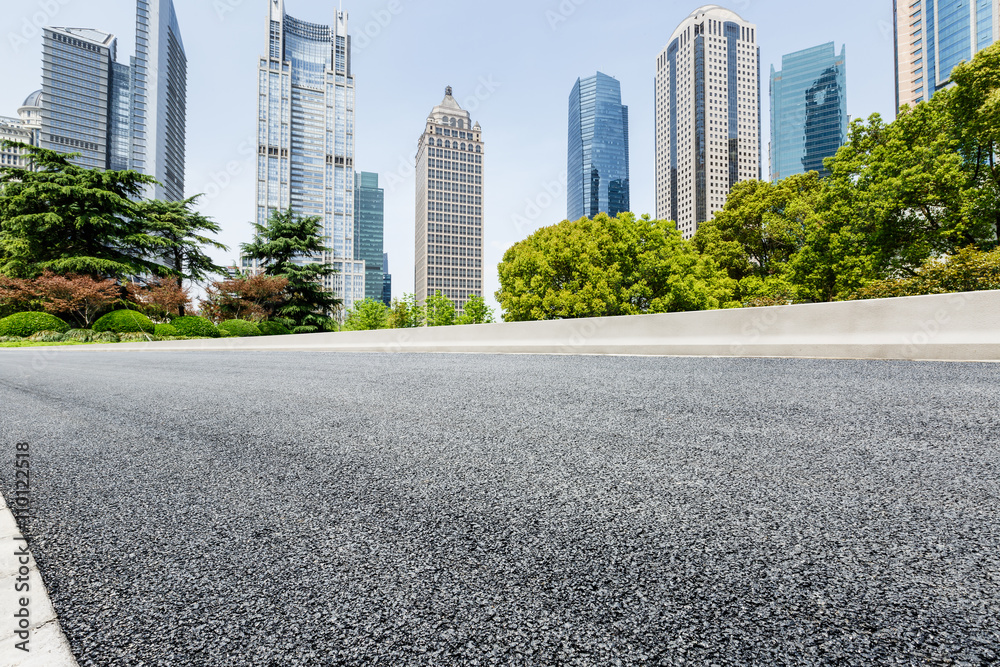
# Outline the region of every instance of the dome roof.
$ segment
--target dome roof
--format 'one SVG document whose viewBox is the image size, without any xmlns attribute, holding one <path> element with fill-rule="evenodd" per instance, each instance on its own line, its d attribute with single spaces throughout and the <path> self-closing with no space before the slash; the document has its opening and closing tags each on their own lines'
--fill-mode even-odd
<svg viewBox="0 0 1000 667">
<path fill-rule="evenodd" d="M 42 98 L 42 90 L 37 90 L 29 95 L 21 106 L 24 107 L 40 107 Z"/>
<path fill-rule="evenodd" d="M 735 12 L 716 4 L 710 4 L 699 7 L 686 17 L 675 30 L 668 41 L 670 43 L 680 34 L 685 23 L 690 20 L 706 14 L 712 14 L 711 18 L 723 21 L 734 21 L 746 23 L 745 19 Z"/>
</svg>

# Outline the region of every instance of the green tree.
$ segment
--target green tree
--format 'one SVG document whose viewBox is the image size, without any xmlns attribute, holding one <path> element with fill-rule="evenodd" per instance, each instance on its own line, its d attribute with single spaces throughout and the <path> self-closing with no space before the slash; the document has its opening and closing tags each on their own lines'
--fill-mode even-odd
<svg viewBox="0 0 1000 667">
<path fill-rule="evenodd" d="M 485 299 L 479 296 L 469 298 L 464 307 L 463 312 L 454 322 L 459 325 L 480 324 L 486 324 L 495 322 L 495 317 L 493 309 L 487 305 Z"/>
<path fill-rule="evenodd" d="M 432 327 L 441 326 L 450 326 L 455 324 L 456 314 L 456 308 L 454 303 L 440 291 L 438 291 L 434 294 L 428 296 L 424 305 L 425 319 L 426 326 Z"/>
<path fill-rule="evenodd" d="M 397 329 L 400 328 L 414 328 L 423 326 L 425 321 L 425 312 L 420 303 L 418 303 L 414 294 L 404 294 L 401 299 L 393 299 L 389 312 L 389 328 Z"/>
<path fill-rule="evenodd" d="M 327 262 L 315 262 L 297 264 L 292 260 L 304 258 L 314 258 L 331 251 L 325 246 L 321 219 L 317 217 L 299 217 L 290 210 L 273 212 L 265 224 L 254 223 L 254 241 L 242 245 L 243 255 L 260 263 L 266 275 L 288 279 L 287 298 L 280 311 L 280 315 L 293 321 L 296 327 L 311 326 L 321 329 L 327 327 L 334 311 L 343 303 L 323 287 L 325 280 L 337 271 Z"/>
<path fill-rule="evenodd" d="M 959 143 L 965 170 L 971 174 L 972 187 L 965 201 L 965 214 L 972 219 L 978 219 L 991 226 L 993 232 L 990 245 L 1000 244 L 1000 134 L 1000 42 L 976 53 L 971 62 L 963 62 L 952 70 L 951 78 L 956 85 L 951 91 L 950 106 L 956 126 L 961 128 Z"/>
<path fill-rule="evenodd" d="M 731 306 L 736 285 L 710 256 L 702 255 L 682 238 L 674 223 L 624 213 L 615 218 L 602 214 L 590 220 L 567 221 L 539 230 L 507 251 L 499 268 L 501 287 L 496 296 L 502 308 L 505 321 L 518 321 L 624 315 L 709 309 Z"/>
<path fill-rule="evenodd" d="M 0 273 L 16 277 L 34 277 L 47 270 L 60 274 L 80 274 L 98 279 L 158 272 L 162 267 L 151 258 L 159 256 L 165 246 L 164 240 L 149 232 L 148 222 L 133 200 L 140 198 L 144 185 L 156 182 L 153 178 L 131 171 L 103 171 L 75 166 L 68 160 L 74 156 L 27 145 L 4 142 L 8 146 L 20 147 L 27 152 L 28 168 L 0 166 Z"/>
<path fill-rule="evenodd" d="M 142 200 L 135 206 L 146 222 L 150 233 L 162 240 L 163 246 L 160 254 L 163 259 L 166 276 L 174 277 L 179 287 L 183 287 L 183 280 L 203 281 L 214 273 L 221 273 L 226 269 L 214 262 L 204 250 L 209 247 L 225 251 L 229 248 L 205 233 L 216 234 L 222 230 L 216 222 L 191 209 L 197 200 L 197 196 L 179 202 L 154 200 Z M 182 304 L 180 311 L 181 317 L 186 313 Z"/>
<path fill-rule="evenodd" d="M 389 309 L 382 301 L 371 299 L 365 299 L 355 303 L 353 308 L 348 312 L 344 326 L 344 330 L 351 331 L 374 330 L 385 329 L 389 327 Z"/>
<path fill-rule="evenodd" d="M 712 255 L 734 280 L 740 280 L 754 275 L 762 280 L 785 272 L 788 259 L 802 247 L 807 223 L 815 214 L 816 205 L 823 188 L 817 172 L 791 176 L 776 183 L 753 180 L 738 183 L 730 192 L 723 210 L 716 213 L 714 219 L 700 224 L 693 240 L 698 251 Z"/>
</svg>

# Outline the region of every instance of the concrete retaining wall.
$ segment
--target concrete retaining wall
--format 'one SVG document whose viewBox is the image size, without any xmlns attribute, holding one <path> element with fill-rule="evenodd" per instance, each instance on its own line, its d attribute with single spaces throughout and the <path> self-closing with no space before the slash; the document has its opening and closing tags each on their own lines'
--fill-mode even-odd
<svg viewBox="0 0 1000 667">
<path fill-rule="evenodd" d="M 392 352 L 585 354 L 896 359 L 932 360 L 1000 361 L 1000 291 L 993 291 L 893 299 L 655 315 L 363 332 L 324 333 L 308 335 L 87 346 L 72 349 L 123 351 L 158 350 L 228 350 Z"/>
</svg>

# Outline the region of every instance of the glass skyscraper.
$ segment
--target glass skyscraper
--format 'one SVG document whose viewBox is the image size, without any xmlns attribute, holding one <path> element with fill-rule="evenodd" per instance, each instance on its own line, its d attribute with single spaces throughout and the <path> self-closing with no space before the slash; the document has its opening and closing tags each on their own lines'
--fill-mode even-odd
<svg viewBox="0 0 1000 667">
<path fill-rule="evenodd" d="M 46 27 L 43 34 L 41 131 L 40 147 L 66 153 L 80 153 L 73 163 L 89 168 L 107 169 L 109 165 L 110 146 L 112 134 L 111 121 L 116 118 L 110 111 L 117 46 L 117 40 L 113 35 L 90 29 Z"/>
<path fill-rule="evenodd" d="M 929 99 L 939 90 L 948 85 L 953 68 L 963 60 L 971 60 L 975 53 L 1000 40 L 1000 0 L 894 0 L 894 22 L 897 108 Z"/>
<path fill-rule="evenodd" d="M 355 192 L 354 259 L 364 261 L 366 269 L 365 284 L 365 299 L 382 300 L 382 292 L 384 251 L 384 190 L 379 187 L 378 174 L 365 172 L 361 172 L 355 176 Z"/>
<path fill-rule="evenodd" d="M 770 175 L 772 181 L 811 171 L 817 171 L 823 176 L 827 175 L 823 165 L 823 160 L 834 155 L 845 142 L 848 128 L 846 82 L 846 45 L 837 56 L 834 42 L 783 56 L 781 72 L 771 66 L 770 83 L 771 112 Z"/>
<path fill-rule="evenodd" d="M 136 25 L 136 55 L 131 61 L 132 77 L 132 136 L 133 145 L 132 168 L 154 176 L 160 183 L 151 194 L 159 199 L 180 200 L 184 198 L 186 123 L 186 90 L 187 62 L 173 0 L 137 0 Z"/>
<path fill-rule="evenodd" d="M 46 27 L 43 39 L 41 130 L 39 140 L 42 147 L 66 153 L 81 152 L 75 163 L 92 168 L 122 170 L 130 169 L 153 176 L 161 185 L 149 187 L 147 195 L 158 199 L 179 200 L 184 198 L 187 63 L 172 0 L 136 0 L 136 56 L 131 59 L 131 66 L 117 62 L 115 36 L 92 29 Z"/>
<path fill-rule="evenodd" d="M 389 272 L 389 257 L 388 253 L 384 253 L 383 258 L 382 270 L 383 274 L 382 291 L 382 300 L 385 305 L 391 306 L 392 282 L 391 274 Z"/>
<path fill-rule="evenodd" d="M 568 176 L 567 219 L 592 218 L 602 212 L 614 216 L 630 210 L 629 175 L 629 134 L 628 107 L 622 104 L 620 81 L 599 72 L 595 76 L 577 80 L 569 99 Z"/>
<path fill-rule="evenodd" d="M 325 280 L 324 287 L 342 300 L 345 311 L 351 309 L 354 303 L 365 298 L 365 260 L 355 259 L 354 162 L 354 115 L 355 91 L 351 65 L 351 42 L 347 29 L 347 13 L 336 12 L 333 26 L 310 23 L 285 14 L 283 0 L 269 0 L 268 43 L 266 56 L 259 58 L 258 84 L 259 104 L 256 221 L 263 225 L 272 211 L 290 209 L 298 216 L 317 216 L 322 219 L 326 246 L 330 251 L 319 257 L 303 257 L 296 260 L 304 263 L 329 262 L 338 272 Z"/>
</svg>

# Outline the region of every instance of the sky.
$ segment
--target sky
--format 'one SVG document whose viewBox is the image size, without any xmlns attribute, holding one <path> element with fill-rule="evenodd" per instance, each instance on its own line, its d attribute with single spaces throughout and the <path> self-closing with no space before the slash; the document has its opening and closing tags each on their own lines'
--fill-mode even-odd
<svg viewBox="0 0 1000 667">
<path fill-rule="evenodd" d="M 454 97 L 482 124 L 484 143 L 484 291 L 490 303 L 499 286 L 496 268 L 507 248 L 539 228 L 565 219 L 568 97 L 576 80 L 599 71 L 619 79 L 630 116 L 631 206 L 635 214 L 655 214 L 654 111 L 655 60 L 678 24 L 698 6 L 695 2 L 616 0 L 515 0 L 484 2 L 393 0 L 341 0 L 354 42 L 353 71 L 357 92 L 355 166 L 360 171 L 378 172 L 385 194 L 385 250 L 389 253 L 394 297 L 413 291 L 415 182 L 414 165 L 417 143 L 431 109 L 442 101 L 446 85 L 454 88 Z M 239 244 L 250 240 L 255 194 L 253 159 L 256 129 L 257 61 L 267 47 L 267 0 L 174 0 L 188 60 L 187 195 L 204 193 L 199 210 L 223 226 L 219 239 L 231 249 L 214 253 L 218 263 L 228 264 L 238 256 Z M 721 4 L 756 24 L 761 54 L 762 125 L 765 175 L 769 132 L 768 79 L 772 63 L 779 70 L 782 55 L 832 41 L 847 48 L 848 114 L 853 118 L 894 114 L 892 0 L 845 0 L 835 3 L 782 0 L 734 0 Z M 88 27 L 117 35 L 119 63 L 134 55 L 135 0 L 24 0 L 0 13 L 0 116 L 13 116 L 27 95 L 41 87 L 41 26 Z M 286 12 L 305 21 L 331 24 L 338 6 L 337 1 L 285 0 Z"/>
</svg>

